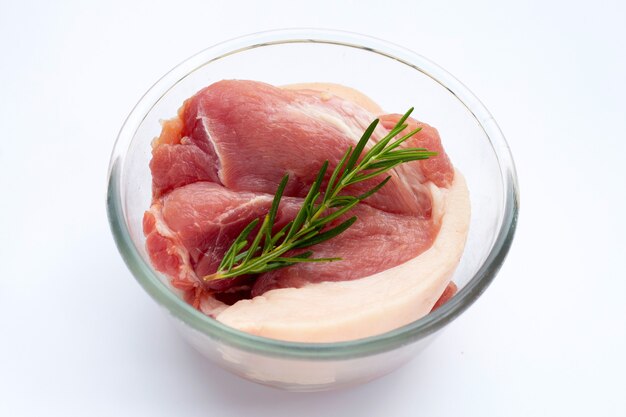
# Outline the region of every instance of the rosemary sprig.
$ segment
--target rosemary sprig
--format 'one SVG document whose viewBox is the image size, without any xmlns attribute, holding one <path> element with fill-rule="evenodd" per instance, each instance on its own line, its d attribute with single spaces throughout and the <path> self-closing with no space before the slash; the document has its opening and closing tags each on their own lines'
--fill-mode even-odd
<svg viewBox="0 0 626 417">
<path fill-rule="evenodd" d="M 339 195 L 341 191 L 351 185 L 368 180 L 386 172 L 406 162 L 426 159 L 437 154 L 422 148 L 405 148 L 397 149 L 401 144 L 422 129 L 418 128 L 395 140 L 393 139 L 407 128 L 405 122 L 413 110 L 411 107 L 400 119 L 393 129 L 362 156 L 363 151 L 380 120 L 374 120 L 365 131 L 354 149 L 350 146 L 332 173 L 324 191 L 320 190 L 329 165 L 328 161 L 324 162 L 299 211 L 294 219 L 272 235 L 275 220 L 281 198 L 290 176 L 285 175 L 279 185 L 274 197 L 270 210 L 264 218 L 254 238 L 248 244 L 251 233 L 258 225 L 260 220 L 256 219 L 249 223 L 235 240 L 225 254 L 216 272 L 202 278 L 205 282 L 229 278 L 249 274 L 258 274 L 304 262 L 329 262 L 341 260 L 341 258 L 312 258 L 313 252 L 308 251 L 292 256 L 284 256 L 288 251 L 309 247 L 331 239 L 348 229 L 358 218 L 354 216 L 329 229 L 324 230 L 327 225 L 345 214 L 360 202 L 378 191 L 391 179 L 390 175 L 369 190 L 357 196 L 347 195 Z"/>
</svg>

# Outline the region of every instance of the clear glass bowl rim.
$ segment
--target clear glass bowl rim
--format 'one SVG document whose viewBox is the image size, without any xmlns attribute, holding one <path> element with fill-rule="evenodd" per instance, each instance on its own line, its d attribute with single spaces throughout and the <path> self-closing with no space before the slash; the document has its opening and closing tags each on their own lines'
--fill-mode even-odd
<svg viewBox="0 0 626 417">
<path fill-rule="evenodd" d="M 373 355 L 395 349 L 423 338 L 442 328 L 462 313 L 482 294 L 498 272 L 508 252 L 515 232 L 519 206 L 519 195 L 516 172 L 511 153 L 503 135 L 490 113 L 468 88 L 442 68 L 418 54 L 397 45 L 365 35 L 341 31 L 302 28 L 265 31 L 240 37 L 211 46 L 182 62 L 156 82 L 142 97 L 129 114 L 118 135 L 111 157 L 108 177 L 107 214 L 117 247 L 131 272 L 144 289 L 176 318 L 211 338 L 240 349 L 268 356 L 314 360 L 337 360 Z M 494 243 L 484 263 L 466 285 L 450 300 L 434 312 L 412 323 L 380 335 L 351 341 L 331 343 L 306 343 L 282 341 L 253 335 L 234 329 L 206 316 L 183 301 L 161 282 L 152 268 L 142 257 L 132 241 L 124 217 L 122 194 L 123 188 L 121 175 L 126 153 L 137 129 L 154 105 L 172 88 L 189 73 L 218 59 L 253 48 L 284 43 L 322 43 L 362 49 L 396 60 L 428 76 L 452 93 L 474 116 L 489 139 L 500 165 L 505 196 L 503 218 Z"/>
</svg>

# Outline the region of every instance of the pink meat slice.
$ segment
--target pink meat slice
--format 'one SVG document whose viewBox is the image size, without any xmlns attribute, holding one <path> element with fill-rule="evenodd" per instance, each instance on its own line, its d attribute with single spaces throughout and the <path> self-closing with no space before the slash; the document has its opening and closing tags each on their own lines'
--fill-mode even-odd
<svg viewBox="0 0 626 417">
<path fill-rule="evenodd" d="M 329 159 L 331 171 L 348 147 L 353 146 L 375 116 L 354 103 L 334 96 L 322 97 L 309 91 L 285 90 L 254 81 L 221 81 L 202 90 L 183 104 L 178 118 L 165 122 L 161 136 L 154 141 L 150 166 L 153 178 L 153 203 L 143 218 L 147 250 L 155 267 L 169 276 L 173 285 L 184 292 L 185 299 L 197 307 L 200 299 L 210 293 L 230 294 L 227 304 L 277 288 L 300 287 L 308 283 L 356 279 L 387 269 L 418 256 L 432 244 L 440 226 L 431 218 L 432 198 L 428 183 L 445 188 L 453 181 L 454 171 L 442 147 L 437 130 L 410 118 L 408 130 L 421 126 L 422 130 L 406 144 L 438 151 L 439 155 L 428 160 L 404 164 L 391 173 L 392 181 L 352 211 L 359 219 L 348 231 L 329 241 L 312 247 L 316 257 L 342 257 L 342 262 L 315 264 L 300 264 L 254 277 L 241 277 L 206 285 L 200 278 L 215 271 L 225 252 L 234 239 L 251 220 L 265 216 L 279 182 L 286 172 L 291 176 L 281 204 L 276 227 L 280 227 L 293 218 L 322 163 Z M 372 138 L 377 141 L 401 118 L 396 114 L 380 116 L 381 123 Z M 378 183 L 380 178 L 346 190 L 352 194 L 358 194 Z"/>
<path fill-rule="evenodd" d="M 306 91 L 285 90 L 255 81 L 221 81 L 202 90 L 186 102 L 179 115 L 183 123 L 178 144 L 158 143 L 153 152 L 152 168 L 154 195 L 158 196 L 180 186 L 197 181 L 211 181 L 219 183 L 232 190 L 274 193 L 284 174 L 290 174 L 290 181 L 285 191 L 286 196 L 304 197 L 323 162 L 328 159 L 330 164 L 328 177 L 349 146 L 353 146 L 367 127 L 376 116 L 354 103 L 334 96 L 325 99 Z M 411 186 L 396 173 L 391 172 L 392 179 L 384 188 L 366 201 L 368 205 L 389 212 L 428 216 L 431 208 L 428 193 Z M 374 186 L 380 179 L 374 179 L 345 190 L 349 194 L 358 194 Z M 420 173 L 422 161 L 406 165 L 403 169 L 413 176 L 429 180 Z M 372 139 L 376 140 L 388 132 L 381 126 L 374 134 Z M 437 134 L 431 140 L 440 143 Z"/>
<path fill-rule="evenodd" d="M 234 240 L 252 220 L 263 217 L 269 210 L 272 200 L 271 195 L 246 192 L 235 192 L 215 183 L 205 182 L 197 182 L 177 189 L 162 198 L 160 204 L 160 216 L 187 251 L 192 268 L 198 277 L 208 275 L 216 271 L 223 256 Z M 300 204 L 301 200 L 287 197 L 282 200 L 275 222 L 275 229 L 279 229 L 294 218 Z M 215 289 L 222 288 L 225 281 L 217 281 L 208 287 Z"/>
<path fill-rule="evenodd" d="M 249 291 L 251 287 L 252 277 L 241 277 L 204 284 L 200 278 L 216 271 L 223 256 L 233 241 L 250 221 L 265 215 L 270 208 L 272 196 L 245 192 L 234 192 L 212 182 L 196 182 L 179 188 L 154 201 L 151 208 L 144 216 L 144 232 L 147 237 L 147 248 L 153 263 L 160 271 L 176 278 L 174 284 L 178 288 L 185 291 L 194 290 L 198 287 L 213 291 Z M 297 209 L 297 203 L 289 198 L 285 198 L 276 219 L 276 228 L 281 227 L 294 216 Z M 157 224 L 168 232 L 164 233 L 158 230 Z"/>
<path fill-rule="evenodd" d="M 419 148 L 425 148 L 438 153 L 437 157 L 432 157 L 428 159 L 401 166 L 397 169 L 410 178 L 412 174 L 419 176 L 419 182 L 423 183 L 429 180 L 439 187 L 449 187 L 454 178 L 454 169 L 442 145 L 438 131 L 433 127 L 425 123 L 416 120 L 412 118 L 408 118 L 406 122 L 407 126 L 407 131 L 412 131 L 420 127 L 420 131 L 407 140 L 407 146 Z M 379 117 L 381 125 L 388 129 L 392 129 L 403 115 L 397 114 L 388 114 Z"/>
<path fill-rule="evenodd" d="M 215 272 L 226 251 L 236 237 L 249 222 L 266 214 L 273 198 L 267 194 L 233 191 L 212 182 L 197 182 L 176 189 L 153 204 L 144 221 L 145 231 L 148 236 L 148 251 L 155 266 L 167 274 L 180 277 L 180 267 L 188 261 L 193 273 L 183 277 L 188 289 L 194 288 L 201 277 Z M 385 212 L 365 205 L 359 205 L 350 213 L 358 217 L 357 222 L 345 232 L 333 239 L 317 245 L 313 249 L 316 257 L 342 257 L 342 262 L 322 263 L 304 263 L 260 275 L 252 285 L 250 276 L 206 284 L 203 288 L 214 291 L 222 291 L 235 288 L 243 290 L 250 286 L 252 296 L 260 295 L 273 288 L 300 287 L 308 283 L 354 279 L 379 272 L 415 257 L 429 247 L 436 233 L 436 228 L 432 221 L 413 216 Z M 276 220 L 276 229 L 280 228 L 294 218 L 302 202 L 301 198 L 286 197 L 282 200 Z M 166 238 L 156 230 L 156 218 L 166 224 L 170 236 Z"/>
<path fill-rule="evenodd" d="M 189 143 L 188 138 L 182 138 L 181 144 L 162 144 L 154 149 L 152 159 L 150 164 L 152 172 L 154 196 L 157 197 L 182 186 L 199 181 L 206 181 L 219 182 L 216 171 L 214 168 L 217 161 L 205 152 L 192 143 Z"/>
<path fill-rule="evenodd" d="M 431 220 L 413 216 L 386 212 L 363 204 L 355 207 L 350 214 L 358 217 L 357 222 L 346 231 L 335 238 L 312 247 L 316 257 L 339 257 L 343 259 L 339 262 L 325 263 L 300 263 L 287 268 L 272 271 L 259 276 L 252 289 L 252 296 L 260 295 L 269 290 L 280 288 L 298 288 L 310 283 L 329 281 L 344 281 L 371 275 L 390 268 L 418 256 L 430 246 L 436 235 L 437 227 Z"/>
</svg>

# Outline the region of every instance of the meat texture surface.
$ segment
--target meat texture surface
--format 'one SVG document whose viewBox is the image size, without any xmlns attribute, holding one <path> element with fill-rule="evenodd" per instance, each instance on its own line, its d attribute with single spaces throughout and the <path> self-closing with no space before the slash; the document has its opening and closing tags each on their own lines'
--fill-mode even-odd
<svg viewBox="0 0 626 417">
<path fill-rule="evenodd" d="M 438 155 L 427 160 L 407 163 L 390 172 L 391 180 L 378 192 L 351 210 L 359 220 L 344 233 L 312 248 L 316 257 L 341 257 L 343 261 L 330 263 L 299 264 L 253 277 L 246 276 L 205 284 L 200 277 L 215 272 L 224 254 L 234 239 L 249 222 L 266 214 L 280 180 L 286 173 L 290 176 L 274 227 L 279 228 L 294 218 L 322 163 L 328 159 L 330 174 L 349 146 L 353 146 L 371 122 L 378 116 L 381 122 L 373 134 L 373 143 L 384 136 L 397 122 L 400 115 L 375 115 L 353 101 L 330 94 L 321 94 L 305 89 L 282 89 L 257 81 L 220 81 L 202 90 L 184 103 L 177 118 L 165 122 L 161 135 L 153 144 L 153 157 L 150 164 L 153 177 L 153 202 L 144 217 L 147 250 L 155 267 L 169 276 L 174 287 L 182 291 L 185 299 L 213 317 L 240 299 L 255 297 L 280 288 L 298 288 L 321 282 L 353 280 L 379 273 L 416 257 L 432 246 L 441 226 L 441 216 L 433 215 L 434 198 L 433 189 L 447 189 L 455 179 L 455 172 L 441 144 L 438 133 L 434 128 L 412 119 L 408 120 L 408 131 L 420 126 L 421 130 L 406 145 L 438 151 Z M 345 189 L 346 194 L 359 194 L 377 184 L 382 177 Z"/>
</svg>

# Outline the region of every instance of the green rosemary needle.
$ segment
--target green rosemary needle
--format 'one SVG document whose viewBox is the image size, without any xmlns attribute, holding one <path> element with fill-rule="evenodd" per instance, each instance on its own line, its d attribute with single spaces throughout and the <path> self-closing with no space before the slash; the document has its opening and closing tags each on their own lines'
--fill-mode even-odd
<svg viewBox="0 0 626 417">
<path fill-rule="evenodd" d="M 365 131 L 354 149 L 349 147 L 332 173 L 325 189 L 320 190 L 329 165 L 328 161 L 324 162 L 301 207 L 294 219 L 272 235 L 276 216 L 283 193 L 289 179 L 288 174 L 284 176 L 277 189 L 269 211 L 264 218 L 254 238 L 249 242 L 250 234 L 260 223 L 260 219 L 255 219 L 246 226 L 226 252 L 216 272 L 203 277 L 204 282 L 230 278 L 242 275 L 262 273 L 303 262 L 329 262 L 342 260 L 339 258 L 313 258 L 313 251 L 308 251 L 292 256 L 284 256 L 287 252 L 297 249 L 306 248 L 331 239 L 345 231 L 357 220 L 356 215 L 325 231 L 327 225 L 347 213 L 357 204 L 378 191 L 391 179 L 390 175 L 365 193 L 356 196 L 339 194 L 342 190 L 351 185 L 374 178 L 406 162 L 426 159 L 437 154 L 422 148 L 396 148 L 422 129 L 418 128 L 395 140 L 393 139 L 407 128 L 405 122 L 413 110 L 411 107 L 400 119 L 387 135 L 362 154 L 378 123 L 378 119 L 374 120 Z"/>
</svg>

